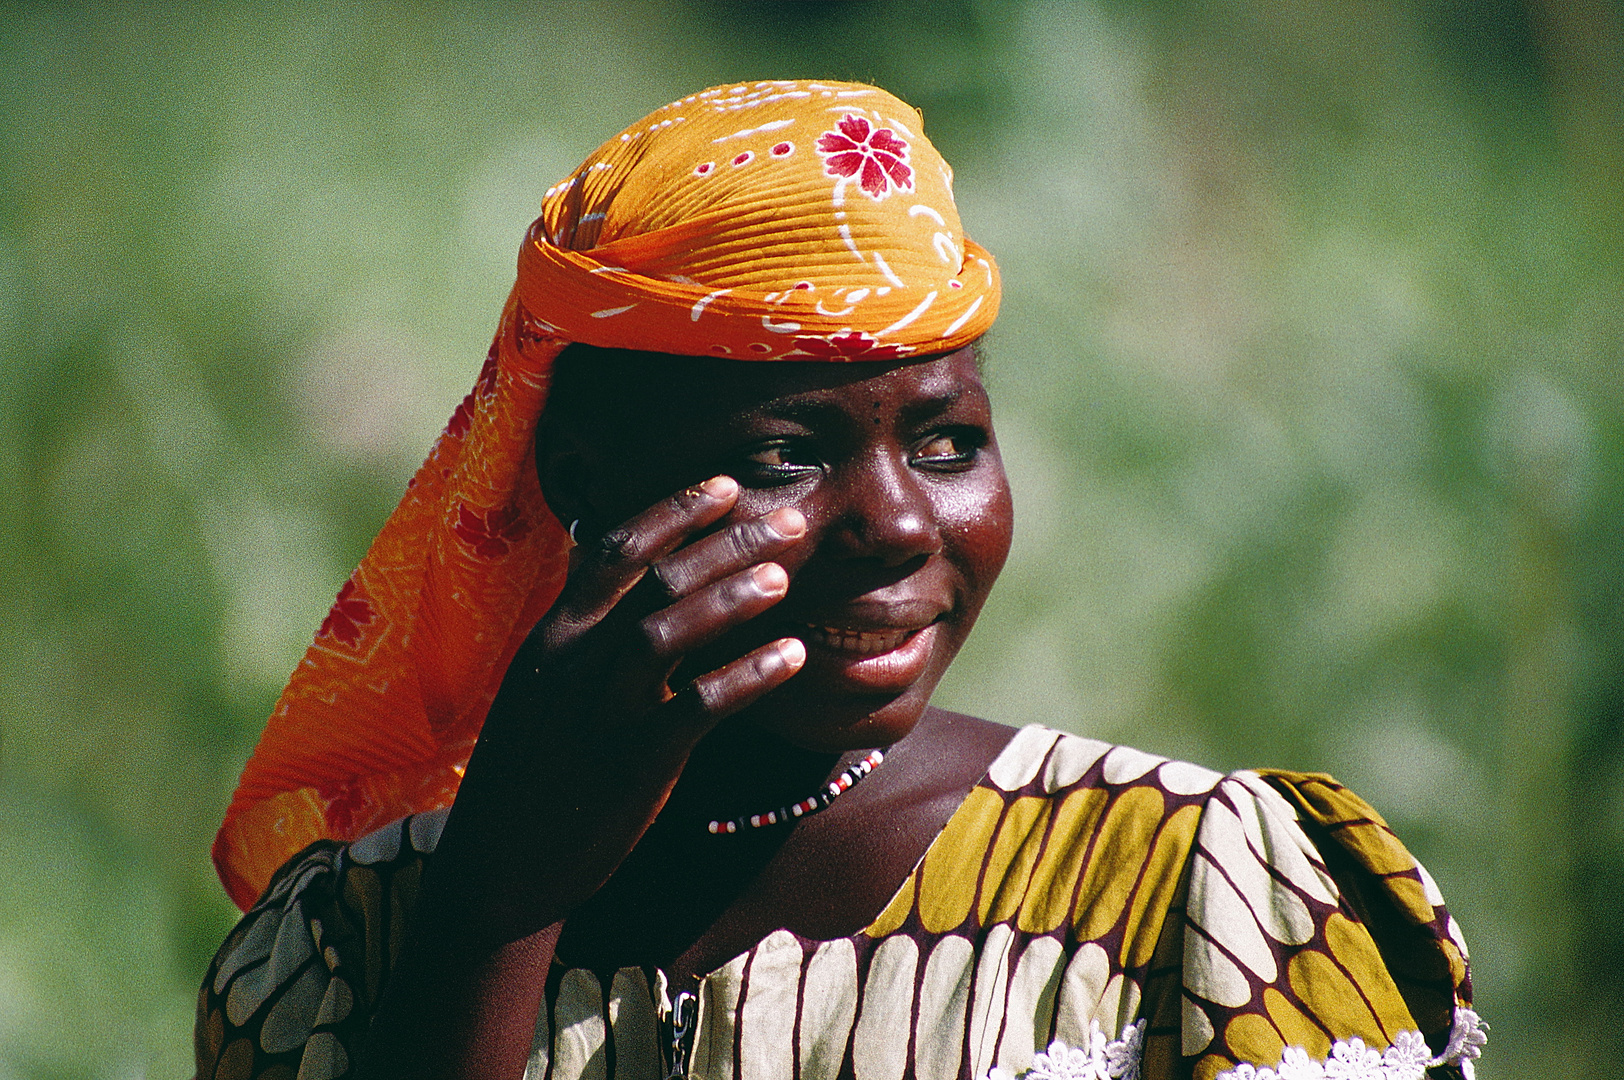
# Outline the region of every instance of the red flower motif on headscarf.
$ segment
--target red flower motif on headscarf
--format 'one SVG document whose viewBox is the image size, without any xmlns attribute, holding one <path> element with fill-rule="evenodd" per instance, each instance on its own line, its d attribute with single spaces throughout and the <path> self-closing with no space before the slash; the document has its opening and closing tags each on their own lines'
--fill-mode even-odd
<svg viewBox="0 0 1624 1080">
<path fill-rule="evenodd" d="M 846 178 L 857 177 L 861 190 L 877 201 L 886 197 L 893 187 L 903 191 L 913 191 L 913 171 L 908 162 L 908 143 L 898 137 L 890 127 L 874 128 L 867 118 L 847 113 L 837 124 L 837 130 L 825 132 L 818 138 L 816 151 L 825 158 L 826 173 L 831 176 Z"/>
<path fill-rule="evenodd" d="M 324 816 L 328 825 L 338 837 L 352 836 L 356 826 L 357 819 L 368 809 L 369 801 L 365 794 L 350 785 L 339 785 L 334 787 L 318 789 L 318 793 L 329 801 Z"/>
<path fill-rule="evenodd" d="M 363 596 L 356 595 L 356 583 L 351 579 L 346 582 L 339 592 L 334 604 L 318 629 L 317 636 L 321 638 L 331 638 L 352 647 L 358 644 L 361 636 L 362 628 L 372 623 L 377 616 L 369 603 Z"/>
<path fill-rule="evenodd" d="M 457 523 L 452 527 L 456 535 L 478 555 L 488 558 L 496 558 L 508 553 L 511 543 L 516 542 L 528 533 L 530 524 L 520 519 L 518 508 L 510 506 L 500 507 L 482 514 L 461 503 Z"/>
<path fill-rule="evenodd" d="M 816 337 L 796 337 L 795 342 L 798 349 L 823 361 L 881 360 L 900 358 L 912 352 L 912 346 L 883 344 L 866 332 L 847 331 L 824 338 Z"/>
</svg>

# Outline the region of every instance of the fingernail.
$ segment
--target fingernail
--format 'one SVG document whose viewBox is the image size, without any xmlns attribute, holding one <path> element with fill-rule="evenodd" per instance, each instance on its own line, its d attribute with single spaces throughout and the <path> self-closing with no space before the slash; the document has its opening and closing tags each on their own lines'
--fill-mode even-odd
<svg viewBox="0 0 1624 1080">
<path fill-rule="evenodd" d="M 806 530 L 806 519 L 801 512 L 791 507 L 782 507 L 769 513 L 764 520 L 769 527 L 782 538 L 788 539 L 803 535 Z"/>
<path fill-rule="evenodd" d="M 788 638 L 778 641 L 778 647 L 781 657 L 787 665 L 793 668 L 797 668 L 804 664 L 807 655 L 804 643 L 795 638 Z"/>
<path fill-rule="evenodd" d="M 788 583 L 787 575 L 782 567 L 776 563 L 768 562 L 755 567 L 752 573 L 752 578 L 757 587 L 765 593 L 781 592 L 787 587 Z"/>
<path fill-rule="evenodd" d="M 725 475 L 720 475 L 704 481 L 700 486 L 701 490 L 714 499 L 724 499 L 732 495 L 737 490 L 738 484 L 732 477 Z"/>
</svg>

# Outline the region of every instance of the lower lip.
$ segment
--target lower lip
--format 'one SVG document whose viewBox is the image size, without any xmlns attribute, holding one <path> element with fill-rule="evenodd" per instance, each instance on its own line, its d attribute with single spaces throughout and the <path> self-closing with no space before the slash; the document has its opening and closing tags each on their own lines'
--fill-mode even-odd
<svg viewBox="0 0 1624 1080">
<path fill-rule="evenodd" d="M 809 651 L 804 674 L 812 674 L 821 681 L 827 679 L 852 690 L 873 693 L 905 691 L 925 673 L 932 656 L 941 624 L 933 623 L 911 634 L 895 648 L 879 654 L 865 654 L 837 649 L 818 643 L 807 635 L 801 636 Z"/>
</svg>

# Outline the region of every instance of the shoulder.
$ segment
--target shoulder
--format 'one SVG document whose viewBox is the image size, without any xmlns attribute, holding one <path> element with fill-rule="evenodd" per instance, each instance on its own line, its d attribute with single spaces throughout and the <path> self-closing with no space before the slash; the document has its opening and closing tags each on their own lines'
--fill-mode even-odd
<svg viewBox="0 0 1624 1080">
<path fill-rule="evenodd" d="M 199 999 L 195 1043 L 199 1075 L 269 1076 L 279 1068 L 302 1075 L 338 1076 L 346 1069 L 388 979 L 391 962 L 415 903 L 421 872 L 437 844 L 447 810 L 404 818 L 348 845 L 322 840 L 299 852 L 278 871 L 259 900 L 246 913 L 218 951 L 207 972 Z"/>
<path fill-rule="evenodd" d="M 1063 798 L 1080 789 L 1155 787 L 1179 800 L 1208 794 L 1223 777 L 1219 772 L 1124 746 L 1066 733 L 1037 724 L 1018 729 L 988 770 L 988 782 L 1007 793 Z"/>
<path fill-rule="evenodd" d="M 1095 966 L 1087 984 L 1135 986 L 1131 993 L 1072 996 L 1066 1026 L 1078 1037 L 1097 1019 L 1108 1033 L 1139 1011 L 1147 1066 L 1182 1061 L 1200 1078 L 1266 1076 L 1295 1055 L 1310 1063 L 1359 1054 L 1418 1078 L 1427 1067 L 1470 1065 L 1483 1041 L 1471 1000 L 1466 948 L 1436 884 L 1372 807 L 1328 775 L 1247 769 L 1230 774 L 1036 726 L 1020 731 L 994 763 L 972 800 L 989 869 L 1005 865 L 998 853 L 1025 847 L 1032 860 L 1011 859 L 1002 882 L 981 884 L 1008 890 L 1010 872 L 1022 876 L 1022 925 L 1065 932 L 1076 963 Z M 1026 843 L 1011 843 L 1010 829 L 1025 833 Z"/>
</svg>

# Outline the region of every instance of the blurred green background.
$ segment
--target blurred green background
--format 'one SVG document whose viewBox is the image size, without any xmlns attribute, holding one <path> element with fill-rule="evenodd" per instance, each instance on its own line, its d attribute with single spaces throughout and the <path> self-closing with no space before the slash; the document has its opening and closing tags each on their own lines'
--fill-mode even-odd
<svg viewBox="0 0 1624 1080">
<path fill-rule="evenodd" d="M 1379 805 L 1438 877 L 1473 945 L 1479 1006 L 1495 1028 L 1481 1077 L 1612 1077 L 1624 1055 L 1624 535 L 1624 40 L 1614 0 L 1170 0 L 1166 2 L 616 3 L 519 5 L 6 6 L 0 26 L 0 355 L 0 795 L 0 1078 L 189 1076 L 191 1010 L 202 969 L 234 918 L 206 859 L 212 833 L 264 716 L 337 589 L 477 370 L 540 193 L 609 134 L 665 101 L 721 81 L 807 76 L 875 80 L 923 109 L 935 143 L 955 165 L 965 224 L 1004 266 L 1005 312 L 991 340 L 991 377 L 1021 517 L 1011 566 L 938 701 L 1013 724 L 1039 721 L 1225 767 L 1261 764 L 1331 770 Z"/>
</svg>

